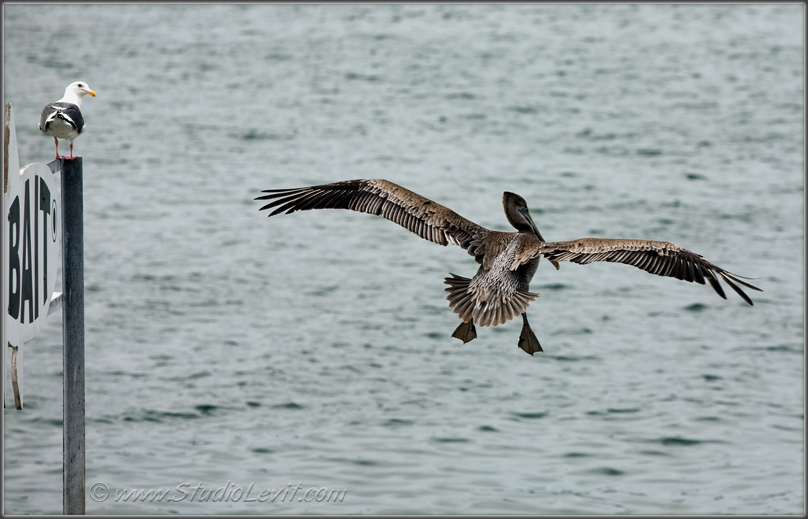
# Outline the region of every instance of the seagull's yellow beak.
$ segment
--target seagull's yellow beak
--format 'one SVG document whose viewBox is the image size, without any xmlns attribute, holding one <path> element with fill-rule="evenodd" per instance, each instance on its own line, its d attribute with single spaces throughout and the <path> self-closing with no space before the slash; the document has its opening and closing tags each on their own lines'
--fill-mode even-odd
<svg viewBox="0 0 808 519">
<path fill-rule="evenodd" d="M 96 92 L 88 89 L 89 90 L 84 90 L 85 92 L 93 97 L 96 97 Z"/>
</svg>

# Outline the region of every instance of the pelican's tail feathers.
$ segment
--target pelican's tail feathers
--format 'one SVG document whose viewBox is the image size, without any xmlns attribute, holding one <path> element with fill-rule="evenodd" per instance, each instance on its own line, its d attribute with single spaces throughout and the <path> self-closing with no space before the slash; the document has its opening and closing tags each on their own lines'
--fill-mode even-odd
<svg viewBox="0 0 808 519">
<path fill-rule="evenodd" d="M 473 321 L 480 326 L 495 326 L 521 315 L 538 294 L 521 290 L 517 290 L 505 296 L 488 290 L 482 292 L 469 290 L 471 280 L 451 273 L 451 277 L 447 277 L 443 282 L 450 286 L 444 290 L 450 293 L 447 297 L 451 309 L 465 322 Z"/>
<path fill-rule="evenodd" d="M 475 303 L 475 298 L 468 291 L 470 279 L 450 273 L 451 277 L 445 278 L 444 283 L 450 286 L 444 290 L 450 293 L 447 297 L 449 301 L 449 305 L 460 317 L 463 322 L 468 322 L 472 320 Z"/>
</svg>

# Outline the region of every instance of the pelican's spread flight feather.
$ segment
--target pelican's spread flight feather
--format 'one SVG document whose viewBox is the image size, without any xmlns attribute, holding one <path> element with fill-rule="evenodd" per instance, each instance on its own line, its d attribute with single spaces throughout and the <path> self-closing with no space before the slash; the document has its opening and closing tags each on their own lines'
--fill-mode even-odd
<svg viewBox="0 0 808 519">
<path fill-rule="evenodd" d="M 56 159 L 63 158 L 73 159 L 73 141 L 84 131 L 85 125 L 81 110 L 82 99 L 86 95 L 96 96 L 96 92 L 90 89 L 86 82 L 78 81 L 69 85 L 65 90 L 65 94 L 60 100 L 45 106 L 41 114 L 39 129 L 47 135 L 54 137 L 56 148 Z M 58 142 L 60 138 L 70 141 L 70 157 L 60 157 L 58 150 Z"/>
<path fill-rule="evenodd" d="M 507 219 L 517 232 L 503 232 L 489 230 L 459 215 L 450 209 L 389 181 L 374 178 L 370 180 L 352 180 L 301 188 L 264 190 L 256 200 L 269 201 L 261 210 L 273 209 L 268 216 L 310 209 L 347 209 L 381 216 L 398 224 L 425 239 L 444 246 L 454 244 L 466 249 L 480 265 L 476 274 L 470 279 L 453 274 L 446 278 L 449 305 L 462 321 L 452 335 L 466 343 L 476 338 L 475 322 L 481 326 L 495 326 L 521 315 L 523 319 L 523 327 L 518 346 L 531 355 L 542 349 L 527 320 L 526 309 L 539 295 L 529 291 L 529 284 L 537 269 L 540 258 L 545 257 L 557 267 L 562 260 L 585 265 L 596 261 L 619 262 L 635 266 L 653 274 L 704 284 L 706 279 L 722 299 L 726 296 L 719 282 L 719 276 L 751 306 L 753 302 L 738 285 L 754 290 L 761 290 L 704 259 L 699 255 L 670 243 L 658 241 L 587 238 L 564 242 L 545 242 L 530 214 L 526 202 L 521 196 L 508 192 L 503 194 L 503 205 Z"/>
</svg>

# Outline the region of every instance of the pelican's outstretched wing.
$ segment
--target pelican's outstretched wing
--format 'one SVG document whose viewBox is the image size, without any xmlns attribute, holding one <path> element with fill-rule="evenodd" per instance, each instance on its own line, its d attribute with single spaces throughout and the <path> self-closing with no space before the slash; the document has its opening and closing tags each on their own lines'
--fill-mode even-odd
<svg viewBox="0 0 808 519">
<path fill-rule="evenodd" d="M 739 279 L 741 276 L 734 275 L 704 259 L 699 255 L 668 242 L 640 240 L 585 238 L 566 242 L 543 243 L 538 253 L 552 261 L 569 261 L 580 264 L 587 264 L 598 261 L 617 262 L 632 265 L 655 275 L 673 277 L 682 280 L 704 284 L 706 278 L 720 297 L 727 299 L 718 280 L 718 275 L 749 304 L 753 305 L 752 300 L 735 283 L 757 291 L 762 290 Z"/>
<path fill-rule="evenodd" d="M 458 245 L 475 255 L 476 246 L 489 231 L 444 206 L 393 183 L 382 179 L 351 180 L 322 185 L 298 188 L 263 190 L 266 195 L 260 196 L 254 200 L 274 200 L 260 209 L 276 208 L 267 216 L 272 216 L 284 212 L 288 214 L 300 210 L 323 209 L 347 209 L 381 216 L 398 224 L 425 239 L 444 246 L 450 243 Z"/>
</svg>

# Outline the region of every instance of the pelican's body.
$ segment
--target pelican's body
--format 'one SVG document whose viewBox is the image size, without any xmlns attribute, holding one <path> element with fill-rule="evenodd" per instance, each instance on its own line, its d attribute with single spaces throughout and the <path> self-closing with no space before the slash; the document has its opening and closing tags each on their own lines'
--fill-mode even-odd
<svg viewBox="0 0 808 519">
<path fill-rule="evenodd" d="M 425 239 L 441 245 L 456 244 L 467 250 L 481 266 L 471 280 L 453 274 L 446 280 L 449 304 L 463 321 L 452 335 L 466 343 L 476 338 L 475 322 L 481 326 L 497 326 L 521 314 L 523 327 L 518 346 L 531 355 L 542 349 L 528 323 L 525 310 L 538 295 L 529 291 L 529 284 L 537 269 L 540 258 L 545 257 L 558 268 L 558 262 L 565 261 L 586 264 L 596 261 L 620 262 L 633 265 L 651 273 L 704 284 L 706 279 L 720 296 L 727 299 L 717 279 L 720 275 L 750 306 L 753 302 L 734 282 L 755 290 L 759 289 L 705 260 L 700 256 L 668 242 L 587 238 L 568 242 L 546 242 L 533 221 L 525 201 L 521 196 L 507 192 L 502 196 L 506 217 L 517 232 L 492 231 L 467 220 L 450 209 L 386 180 L 354 180 L 294 189 L 265 190 L 256 200 L 274 200 L 260 209 L 276 208 L 269 216 L 301 210 L 339 208 L 380 215 L 404 227 Z"/>
</svg>

